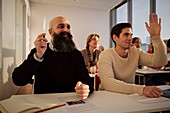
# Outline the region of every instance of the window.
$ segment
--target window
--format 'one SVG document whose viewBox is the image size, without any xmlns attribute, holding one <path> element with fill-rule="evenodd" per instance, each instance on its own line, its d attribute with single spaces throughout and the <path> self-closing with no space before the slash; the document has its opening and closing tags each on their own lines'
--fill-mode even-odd
<svg viewBox="0 0 170 113">
<path fill-rule="evenodd" d="M 170 3 L 170 0 L 131 0 L 125 0 L 123 1 L 112 9 L 110 11 L 110 28 L 112 28 L 115 24 L 124 22 L 128 22 L 132 23 L 133 29 L 133 37 L 138 37 L 140 38 L 142 43 L 141 45 L 141 49 L 144 49 L 142 50 L 146 51 L 148 50 L 148 46 L 150 43 L 150 36 L 146 28 L 145 23 L 145 22 L 149 23 L 149 14 L 153 12 L 156 12 L 162 20 L 162 24 L 161 22 L 162 28 L 161 35 L 163 40 L 167 40 L 170 39 L 170 24 L 168 20 L 170 20 L 170 13 L 168 13 L 168 7 Z M 110 44 L 111 46 L 109 47 L 112 47 L 112 44 Z M 129 5 L 130 4 L 132 5 Z"/>
<path fill-rule="evenodd" d="M 170 0 L 162 0 L 164 1 L 160 0 L 156 0 L 156 12 L 159 16 L 160 17 L 161 17 L 162 22 L 161 23 L 162 27 L 161 25 L 161 36 L 163 40 L 167 40 L 170 39 L 170 26 L 169 28 L 170 24 L 170 21 L 169 23 L 170 17 L 170 13 L 168 13 L 170 2 Z"/>
<path fill-rule="evenodd" d="M 124 4 L 120 7 L 117 8 L 117 22 L 115 23 L 123 23 L 127 22 L 127 16 L 128 18 L 127 13 L 127 3 Z"/>
<path fill-rule="evenodd" d="M 170 24 L 170 21 L 169 23 L 170 17 L 170 13 L 168 13 L 169 8 L 170 0 L 162 0 L 164 1 L 160 0 L 156 0 L 156 11 L 159 16 L 161 19 L 162 20 L 161 23 L 162 27 L 161 25 L 161 36 L 162 40 L 166 40 L 170 39 L 170 26 L 169 28 Z M 170 57 L 170 53 L 166 54 L 169 56 L 167 57 Z"/>
<path fill-rule="evenodd" d="M 139 36 L 137 37 L 141 38 L 142 43 L 148 43 L 147 37 L 148 39 L 149 35 L 149 34 L 146 29 L 145 22 L 148 22 L 148 16 L 150 11 L 148 10 L 150 10 L 149 7 L 150 4 L 148 3 L 151 1 L 147 0 L 148 1 L 144 0 L 133 0 L 132 3 L 133 8 L 132 6 L 133 14 L 132 12 L 133 17 L 132 20 L 133 32 L 133 36 Z"/>
<path fill-rule="evenodd" d="M 148 50 L 148 46 L 150 42 L 150 39 L 149 34 L 146 28 L 145 23 L 146 22 L 150 21 L 148 20 L 148 16 L 150 12 L 150 7 L 149 9 L 150 5 L 149 7 L 150 3 L 149 2 L 151 1 L 147 0 L 133 0 L 132 3 L 132 19 L 133 33 L 133 37 L 138 37 L 140 38 L 142 43 L 141 45 L 141 49 L 145 50 L 146 51 Z"/>
<path fill-rule="evenodd" d="M 115 24 L 123 22 L 127 22 L 128 18 L 127 13 L 127 0 L 125 0 L 123 1 L 112 9 L 110 11 L 110 32 L 112 28 Z M 110 47 L 113 47 L 114 45 L 114 44 L 111 39 L 110 37 Z"/>
</svg>

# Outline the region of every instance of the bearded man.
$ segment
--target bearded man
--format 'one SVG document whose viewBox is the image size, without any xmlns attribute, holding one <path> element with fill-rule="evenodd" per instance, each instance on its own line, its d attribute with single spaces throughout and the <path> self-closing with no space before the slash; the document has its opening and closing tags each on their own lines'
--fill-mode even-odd
<svg viewBox="0 0 170 113">
<path fill-rule="evenodd" d="M 36 94 L 49 93 L 56 93 L 71 92 L 76 91 L 78 94 L 80 99 L 86 99 L 93 91 L 94 90 L 83 59 L 81 52 L 76 49 L 72 37 L 70 30 L 70 25 L 67 19 L 63 17 L 55 17 L 50 21 L 49 28 L 49 33 L 51 37 L 51 41 L 47 44 L 48 40 L 45 37 L 45 33 L 39 34 L 34 43 L 35 44 L 35 48 L 31 50 L 30 54 L 29 54 L 27 59 L 18 67 L 16 67 L 12 75 L 13 81 L 15 85 L 22 86 L 28 84 L 31 80 L 33 75 L 35 75 L 35 80 L 34 91 Z"/>
</svg>

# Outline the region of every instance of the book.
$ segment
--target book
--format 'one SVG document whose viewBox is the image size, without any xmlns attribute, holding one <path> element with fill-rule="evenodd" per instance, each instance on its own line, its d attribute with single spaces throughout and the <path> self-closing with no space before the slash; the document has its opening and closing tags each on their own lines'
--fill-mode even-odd
<svg viewBox="0 0 170 113">
<path fill-rule="evenodd" d="M 59 106 L 64 106 L 65 104 L 65 103 L 60 101 L 55 98 L 52 97 L 48 95 L 43 95 L 43 94 L 41 95 L 36 95 L 26 96 L 22 96 L 22 98 L 18 96 L 12 96 L 11 98 L 1 101 L 0 102 L 0 108 L 2 113 L 26 113 L 39 112 L 54 108 L 61 107 Z"/>
</svg>

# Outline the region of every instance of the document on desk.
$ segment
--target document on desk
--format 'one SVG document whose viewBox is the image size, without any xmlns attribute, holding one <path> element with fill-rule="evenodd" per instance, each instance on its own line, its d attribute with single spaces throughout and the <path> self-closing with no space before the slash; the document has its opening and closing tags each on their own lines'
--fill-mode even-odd
<svg viewBox="0 0 170 113">
<path fill-rule="evenodd" d="M 92 101 L 88 99 L 84 100 L 79 100 L 78 95 L 71 95 L 69 96 L 59 96 L 57 97 L 53 96 L 53 98 L 55 98 L 60 101 L 62 102 L 66 102 L 66 106 L 61 108 L 64 113 L 78 113 L 83 111 L 94 110 L 92 109 L 97 109 L 102 108 L 98 105 L 97 105 Z M 50 113 L 50 111 L 48 112 Z"/>
<path fill-rule="evenodd" d="M 79 99 L 78 95 L 72 95 L 62 96 L 58 96 L 52 95 L 51 97 L 60 101 L 60 102 L 64 102 L 71 101 L 79 100 Z"/>
<path fill-rule="evenodd" d="M 145 68 L 141 69 L 137 69 L 136 72 L 141 73 L 154 73 L 158 71 L 157 69 L 148 68 Z"/>
<path fill-rule="evenodd" d="M 165 90 L 170 89 L 170 85 L 162 85 L 158 86 L 155 87 L 157 87 L 161 89 L 161 90 Z"/>
<path fill-rule="evenodd" d="M 135 100 L 144 104 L 149 104 L 162 102 L 166 101 L 170 101 L 170 99 L 163 97 L 155 98 L 151 98 L 143 96 L 141 96 L 137 94 L 131 94 L 133 95 L 129 95 L 129 97 Z"/>
<path fill-rule="evenodd" d="M 79 101 L 77 105 L 77 101 L 75 105 L 75 103 L 73 104 L 67 104 L 65 107 L 61 108 L 64 113 L 80 113 L 80 112 L 92 110 L 101 108 L 102 107 L 98 105 L 91 101 L 88 101 L 88 99 L 84 101 L 82 103 L 82 100 L 79 104 Z"/>
<path fill-rule="evenodd" d="M 156 87 L 160 88 L 163 92 L 163 95 L 161 96 L 165 97 L 170 98 L 170 85 L 161 85 Z"/>
</svg>

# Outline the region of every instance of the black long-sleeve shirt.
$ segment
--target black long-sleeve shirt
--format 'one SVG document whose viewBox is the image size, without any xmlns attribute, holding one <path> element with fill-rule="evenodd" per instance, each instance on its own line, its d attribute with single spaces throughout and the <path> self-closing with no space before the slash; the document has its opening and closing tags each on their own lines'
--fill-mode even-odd
<svg viewBox="0 0 170 113">
<path fill-rule="evenodd" d="M 73 52 L 69 53 L 61 52 L 57 52 L 50 49 L 48 43 L 47 49 L 44 55 L 43 54 L 44 61 L 40 62 L 34 59 L 33 55 L 36 53 L 36 48 L 32 49 L 28 57 L 19 67 L 15 68 L 15 69 L 12 75 L 13 81 L 15 85 L 22 86 L 27 84 L 32 80 L 32 76 L 35 75 L 35 84 L 34 89 L 36 94 L 47 93 L 58 93 L 69 92 L 73 92 L 75 91 L 74 87 L 75 87 L 77 82 L 80 81 L 85 84 L 89 85 L 90 93 L 94 92 L 93 86 L 87 71 L 81 52 L 75 49 Z"/>
</svg>

